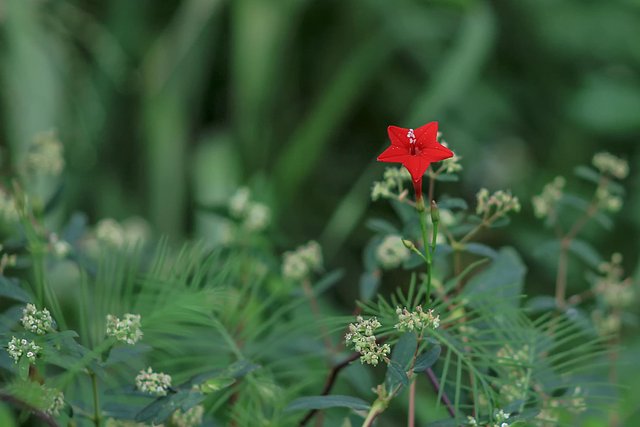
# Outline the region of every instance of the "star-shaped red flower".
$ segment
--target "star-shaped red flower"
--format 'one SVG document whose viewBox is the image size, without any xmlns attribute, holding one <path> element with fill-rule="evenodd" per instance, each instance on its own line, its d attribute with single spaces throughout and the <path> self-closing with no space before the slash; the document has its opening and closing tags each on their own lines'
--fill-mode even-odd
<svg viewBox="0 0 640 427">
<path fill-rule="evenodd" d="M 417 199 L 421 199 L 422 195 L 422 178 L 427 169 L 432 162 L 437 162 L 448 158 L 453 157 L 454 153 L 446 147 L 437 142 L 438 122 L 431 122 L 416 129 L 410 129 L 393 126 L 388 126 L 388 134 L 391 141 L 391 146 L 378 156 L 378 161 L 389 162 L 402 163 L 410 173 L 412 178 Z"/>
</svg>

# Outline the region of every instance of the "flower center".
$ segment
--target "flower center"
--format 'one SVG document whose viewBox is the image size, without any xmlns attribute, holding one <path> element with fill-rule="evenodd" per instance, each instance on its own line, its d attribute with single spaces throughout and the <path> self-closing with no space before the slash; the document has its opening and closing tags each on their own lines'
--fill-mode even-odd
<svg viewBox="0 0 640 427">
<path fill-rule="evenodd" d="M 409 138 L 410 150 L 410 154 L 413 155 L 419 154 L 419 149 L 417 149 L 416 139 L 413 128 L 408 130 L 407 137 Z"/>
</svg>

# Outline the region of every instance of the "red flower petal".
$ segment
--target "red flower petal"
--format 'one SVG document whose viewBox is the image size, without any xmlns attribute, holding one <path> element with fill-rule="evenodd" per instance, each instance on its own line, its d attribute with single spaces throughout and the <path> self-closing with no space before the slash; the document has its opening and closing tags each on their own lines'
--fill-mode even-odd
<svg viewBox="0 0 640 427">
<path fill-rule="evenodd" d="M 417 141 L 420 142 L 437 141 L 438 122 L 431 122 L 418 128 L 414 131 Z"/>
<path fill-rule="evenodd" d="M 392 146 L 394 146 L 406 149 L 408 154 L 409 144 L 409 139 L 407 135 L 409 131 L 409 129 L 399 127 L 395 126 L 388 126 L 388 134 L 391 141 Z"/>
</svg>

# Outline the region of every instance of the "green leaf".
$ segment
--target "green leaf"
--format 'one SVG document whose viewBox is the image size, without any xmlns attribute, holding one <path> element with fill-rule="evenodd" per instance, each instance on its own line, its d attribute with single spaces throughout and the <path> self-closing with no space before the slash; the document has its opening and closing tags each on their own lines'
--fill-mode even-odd
<svg viewBox="0 0 640 427">
<path fill-rule="evenodd" d="M 450 173 L 452 174 L 442 174 L 438 175 L 435 179 L 438 181 L 445 182 L 455 182 L 459 181 L 459 178 L 457 174 Z"/>
<path fill-rule="evenodd" d="M 586 180 L 591 182 L 595 184 L 599 184 L 601 179 L 601 175 L 596 171 L 590 167 L 582 165 L 580 165 L 576 167 L 575 166 L 574 171 L 575 175 Z"/>
<path fill-rule="evenodd" d="M 556 302 L 554 297 L 548 296 L 536 296 L 527 301 L 525 305 L 525 309 L 532 312 L 548 311 L 556 309 Z"/>
<path fill-rule="evenodd" d="M 409 382 L 406 372 L 403 368 L 399 363 L 392 360 L 389 364 L 387 369 L 386 380 L 388 387 L 389 391 L 392 391 L 397 385 L 408 386 Z"/>
<path fill-rule="evenodd" d="M 199 388 L 202 393 L 206 394 L 213 393 L 228 387 L 235 383 L 236 379 L 229 377 L 219 377 L 213 378 L 208 380 L 201 384 Z"/>
<path fill-rule="evenodd" d="M 440 209 L 447 209 L 451 210 L 455 209 L 466 210 L 468 209 L 468 204 L 464 199 L 460 198 L 453 198 L 447 197 L 437 201 L 437 204 Z"/>
<path fill-rule="evenodd" d="M 378 289 L 380 282 L 380 270 L 374 270 L 376 271 L 365 272 L 361 275 L 359 284 L 360 292 L 360 299 L 364 301 L 370 300 L 376 293 Z"/>
<path fill-rule="evenodd" d="M 573 239 L 570 243 L 568 250 L 587 264 L 596 270 L 603 261 L 598 252 L 587 242 L 579 239 Z M 561 246 L 561 242 L 556 239 L 552 240 L 548 241 L 541 244 L 534 250 L 534 254 L 539 257 L 546 256 L 556 257 L 560 252 Z"/>
<path fill-rule="evenodd" d="M 324 275 L 313 287 L 313 291 L 316 296 L 321 294 L 335 285 L 344 277 L 344 270 L 334 270 Z"/>
<path fill-rule="evenodd" d="M 338 407 L 343 407 L 361 411 L 365 411 L 369 409 L 370 405 L 365 401 L 356 397 L 341 395 L 333 395 L 329 396 L 309 396 L 296 399 L 289 404 L 284 411 L 310 410 L 313 409 L 324 409 Z"/>
<path fill-rule="evenodd" d="M 414 357 L 417 345 L 417 336 L 415 332 L 407 332 L 403 334 L 395 345 L 393 349 L 391 360 L 397 362 L 401 367 L 406 368 Z"/>
<path fill-rule="evenodd" d="M 516 303 L 518 298 L 522 293 L 526 271 L 526 267 L 518 253 L 512 248 L 507 247 L 500 249 L 496 257 L 488 268 L 470 279 L 464 288 L 464 292 L 467 296 L 482 295 L 489 295 L 497 301 L 511 302 Z"/>
<path fill-rule="evenodd" d="M 570 252 L 577 256 L 593 268 L 597 269 L 603 261 L 601 257 L 597 251 L 590 244 L 585 241 L 577 239 L 573 239 L 571 243 L 569 248 Z"/>
<path fill-rule="evenodd" d="M 388 367 L 385 378 L 385 382 L 389 390 L 393 390 L 400 383 L 404 385 L 408 384 L 408 379 L 406 375 L 406 371 L 415 354 L 417 346 L 417 335 L 413 332 L 405 332 L 400 338 L 393 348 L 391 362 Z"/>
<path fill-rule="evenodd" d="M 138 343 L 134 345 L 120 346 L 113 347 L 110 352 L 105 363 L 105 366 L 113 365 L 119 363 L 124 362 L 138 358 L 152 350 L 151 346 L 144 344 Z"/>
<path fill-rule="evenodd" d="M 377 233 L 386 234 L 398 234 L 399 232 L 395 226 L 389 222 L 383 219 L 377 218 L 371 218 L 366 223 L 366 227 L 373 231 Z"/>
<path fill-rule="evenodd" d="M 421 372 L 425 371 L 436 363 L 441 353 L 441 346 L 436 344 L 431 346 L 423 353 L 418 356 L 415 363 L 413 370 L 415 372 Z"/>
<path fill-rule="evenodd" d="M 490 228 L 497 228 L 504 227 L 510 224 L 511 221 L 509 217 L 505 216 L 504 216 L 491 223 Z"/>
<path fill-rule="evenodd" d="M 563 193 L 562 197 L 559 201 L 563 204 L 574 208 L 582 212 L 586 212 L 588 210 L 590 203 L 589 201 L 577 195 L 569 193 Z"/>
<path fill-rule="evenodd" d="M 16 279 L 0 276 L 0 296 L 12 299 L 18 301 L 28 303 L 32 302 L 32 298 L 20 285 L 19 281 Z"/>
<path fill-rule="evenodd" d="M 612 219 L 608 215 L 603 212 L 598 212 L 593 216 L 594 220 L 598 223 L 606 230 L 610 230 L 612 229 L 614 224 Z"/>
<path fill-rule="evenodd" d="M 466 252 L 481 256 L 485 256 L 491 258 L 495 258 L 498 254 L 496 250 L 486 245 L 479 243 L 472 242 L 464 245 L 464 249 Z"/>
</svg>

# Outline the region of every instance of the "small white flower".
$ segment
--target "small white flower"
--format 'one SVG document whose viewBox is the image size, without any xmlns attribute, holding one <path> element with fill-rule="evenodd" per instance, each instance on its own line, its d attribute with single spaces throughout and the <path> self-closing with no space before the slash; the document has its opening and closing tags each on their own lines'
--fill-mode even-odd
<svg viewBox="0 0 640 427">
<path fill-rule="evenodd" d="M 268 206 L 264 204 L 256 202 L 252 202 L 246 211 L 245 218 L 243 223 L 244 227 L 248 230 L 257 232 L 261 231 L 265 229 L 269 226 L 271 219 L 271 211 Z"/>
<path fill-rule="evenodd" d="M 54 322 L 49 311 L 45 308 L 40 311 L 36 309 L 35 305 L 31 304 L 27 304 L 23 310 L 23 314 L 20 321 L 26 330 L 39 335 L 43 335 L 54 329 Z"/>
<path fill-rule="evenodd" d="M 24 339 L 17 339 L 16 337 L 12 337 L 7 346 L 7 351 L 16 364 L 24 354 L 30 362 L 34 364 L 41 351 L 41 347 L 35 344 L 35 342 Z"/>
<path fill-rule="evenodd" d="M 301 246 L 292 251 L 285 252 L 283 255 L 282 274 L 287 279 L 295 281 L 300 281 L 306 278 L 313 272 L 318 272 L 322 270 L 323 266 L 323 258 L 320 245 L 316 241 L 311 241 L 306 244 Z"/>
<path fill-rule="evenodd" d="M 245 215 L 250 203 L 250 190 L 246 187 L 241 187 L 235 192 L 229 200 L 229 211 L 232 216 L 237 219 L 242 219 Z"/>
<path fill-rule="evenodd" d="M 52 233 L 49 237 L 49 244 L 52 252 L 56 257 L 61 259 L 67 256 L 71 250 L 71 245 L 67 242 L 65 240 L 61 240 L 56 233 Z"/>
</svg>

